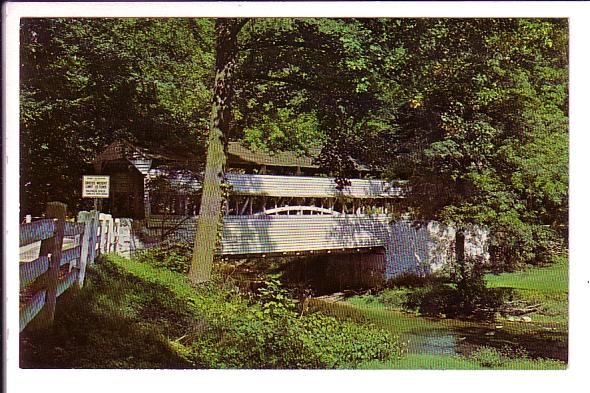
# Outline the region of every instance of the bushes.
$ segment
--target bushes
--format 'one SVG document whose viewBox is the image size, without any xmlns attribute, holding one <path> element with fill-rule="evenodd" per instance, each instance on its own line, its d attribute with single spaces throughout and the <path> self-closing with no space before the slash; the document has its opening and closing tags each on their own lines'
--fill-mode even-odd
<svg viewBox="0 0 590 393">
<path fill-rule="evenodd" d="M 187 274 L 190 268 L 192 251 L 192 247 L 189 243 L 183 242 L 185 243 L 162 243 L 150 249 L 139 252 L 136 257 L 138 261 L 155 267 L 168 269 L 169 270 L 183 274 Z"/>
<path fill-rule="evenodd" d="M 354 367 L 361 362 L 394 358 L 402 352 L 396 338 L 385 331 L 364 326 L 316 313 L 305 315 L 298 314 L 295 305 L 275 278 L 269 278 L 259 292 L 256 303 L 249 304 L 239 297 L 226 304 L 226 310 L 219 310 L 219 306 L 208 304 L 210 309 L 206 319 L 209 329 L 193 339 L 183 343 L 185 356 L 196 365 L 214 368 L 331 368 Z"/>
<path fill-rule="evenodd" d="M 491 347 L 484 346 L 473 352 L 468 358 L 475 362 L 482 368 L 497 369 L 515 369 L 519 370 L 526 369 L 542 369 L 551 370 L 564 368 L 564 364 L 556 360 L 539 358 L 540 359 L 531 359 L 525 351 L 518 348 L 514 349 L 510 347 L 506 347 L 502 349 L 498 349 Z"/>
<path fill-rule="evenodd" d="M 401 353 L 396 337 L 385 331 L 316 313 L 301 315 L 276 278 L 269 278 L 256 296 L 247 297 L 239 293 L 234 286 L 220 280 L 194 288 L 190 285 L 185 275 L 155 266 L 169 262 L 127 260 L 113 255 L 107 255 L 102 263 L 93 266 L 89 272 L 89 283 L 79 292 L 83 299 L 74 294 L 71 302 L 62 304 L 61 313 L 68 315 L 76 310 L 76 317 L 61 317 L 57 324 L 69 323 L 68 327 L 52 333 L 44 333 L 34 342 L 34 346 L 55 345 L 72 356 L 55 363 L 54 349 L 48 347 L 46 359 L 51 359 L 51 365 L 63 368 L 78 367 L 147 368 L 333 368 L 354 367 L 362 361 L 392 359 Z M 52 344 L 59 341 L 43 339 L 45 334 L 58 334 L 60 344 Z M 43 367 L 47 365 L 31 362 L 32 367 Z M 34 352 L 24 357 L 35 358 Z"/>
<path fill-rule="evenodd" d="M 443 314 L 450 317 L 473 317 L 479 319 L 491 319 L 502 305 L 505 297 L 510 294 L 510 290 L 505 288 L 487 288 L 481 266 L 477 261 L 465 261 L 463 269 L 459 269 L 460 273 L 455 275 L 452 283 L 438 276 L 414 277 L 410 275 L 404 275 L 388 281 L 388 287 L 373 294 L 369 292 L 360 296 L 356 296 L 349 301 L 353 303 L 372 306 L 417 311 L 424 315 L 433 316 L 439 316 Z"/>
<path fill-rule="evenodd" d="M 517 220 L 512 220 L 493 228 L 489 250 L 492 263 L 498 271 L 513 271 L 528 265 L 541 265 L 548 264 L 559 255 L 567 252 L 566 238 L 557 231 L 547 226 L 530 224 Z"/>
<path fill-rule="evenodd" d="M 487 288 L 485 281 L 481 263 L 474 260 L 465 260 L 459 276 L 455 278 L 455 284 L 445 284 L 441 282 L 434 282 L 425 286 L 417 288 L 407 295 L 406 308 L 415 309 L 426 315 L 435 315 L 444 314 L 451 317 L 464 317 L 468 316 L 480 319 L 492 319 L 498 309 L 502 305 L 505 291 L 498 289 Z"/>
</svg>

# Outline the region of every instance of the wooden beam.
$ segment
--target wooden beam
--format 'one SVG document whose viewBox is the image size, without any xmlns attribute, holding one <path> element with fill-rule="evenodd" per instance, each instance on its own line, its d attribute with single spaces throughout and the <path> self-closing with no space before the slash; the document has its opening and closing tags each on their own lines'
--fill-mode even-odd
<svg viewBox="0 0 590 393">
<path fill-rule="evenodd" d="M 67 221 L 65 222 L 64 235 L 67 236 L 75 236 L 80 234 L 83 230 L 83 224 L 74 223 L 72 222 Z"/>
<path fill-rule="evenodd" d="M 240 212 L 240 215 L 244 215 L 244 213 L 246 210 L 248 206 L 248 203 L 251 198 L 252 197 L 247 197 L 247 198 Z"/>
<path fill-rule="evenodd" d="M 63 241 L 65 228 L 65 217 L 67 208 L 65 204 L 58 202 L 49 202 L 46 209 L 46 217 L 57 219 L 55 234 L 52 238 L 46 239 L 42 241 L 40 251 L 40 256 L 49 256 L 49 268 L 47 272 L 47 283 L 45 299 L 45 303 L 37 318 L 39 322 L 38 327 L 43 327 L 50 326 L 53 322 L 55 311 L 57 296 L 57 290 L 59 271 L 62 254 Z"/>
<path fill-rule="evenodd" d="M 20 264 L 19 268 L 20 278 L 20 288 L 21 290 L 27 286 L 30 283 L 47 271 L 49 267 L 49 256 L 41 256 L 33 261 Z"/>
<path fill-rule="evenodd" d="M 65 292 L 76 280 L 78 276 L 78 272 L 77 270 L 73 270 L 65 277 L 61 280 L 59 280 L 57 287 L 57 296 L 59 296 Z"/>
<path fill-rule="evenodd" d="M 56 227 L 54 219 L 43 219 L 37 221 L 21 225 L 20 228 L 20 237 L 19 241 L 20 247 L 39 241 L 40 241 L 53 237 Z"/>
<path fill-rule="evenodd" d="M 69 263 L 73 260 L 78 259 L 80 258 L 81 250 L 81 246 L 77 246 L 72 248 L 71 248 L 62 252 L 62 254 L 60 262 L 60 266 L 62 266 Z"/>
<path fill-rule="evenodd" d="M 80 257 L 78 265 L 79 269 L 78 282 L 78 287 L 82 287 L 84 282 L 86 269 L 88 261 L 90 254 L 91 234 L 93 233 L 92 229 L 93 221 L 92 219 L 88 219 L 85 223 L 84 229 L 81 240 L 81 246 Z"/>
<path fill-rule="evenodd" d="M 43 308 L 45 304 L 46 295 L 46 291 L 44 290 L 35 294 L 24 306 L 20 308 L 19 317 L 19 331 L 22 332 L 23 330 Z"/>
</svg>

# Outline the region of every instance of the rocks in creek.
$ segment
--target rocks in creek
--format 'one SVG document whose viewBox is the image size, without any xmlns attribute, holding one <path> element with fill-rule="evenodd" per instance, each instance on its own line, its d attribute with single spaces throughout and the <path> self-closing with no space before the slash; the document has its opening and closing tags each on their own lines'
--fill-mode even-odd
<svg viewBox="0 0 590 393">
<path fill-rule="evenodd" d="M 523 322 L 527 323 L 532 322 L 532 318 L 527 316 L 508 316 L 507 319 L 508 321 L 515 322 Z"/>
</svg>

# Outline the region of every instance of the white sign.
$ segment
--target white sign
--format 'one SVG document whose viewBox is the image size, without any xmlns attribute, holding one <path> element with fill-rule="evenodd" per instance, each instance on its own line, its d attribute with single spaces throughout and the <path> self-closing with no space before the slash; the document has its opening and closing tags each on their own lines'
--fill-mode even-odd
<svg viewBox="0 0 590 393">
<path fill-rule="evenodd" d="M 108 198 L 109 196 L 110 176 L 83 176 L 83 181 L 82 198 Z"/>
</svg>

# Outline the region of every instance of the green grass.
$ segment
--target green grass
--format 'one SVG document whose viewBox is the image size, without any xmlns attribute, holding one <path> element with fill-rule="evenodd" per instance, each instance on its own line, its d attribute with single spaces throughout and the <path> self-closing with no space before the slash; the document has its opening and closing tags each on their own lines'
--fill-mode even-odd
<svg viewBox="0 0 590 393">
<path fill-rule="evenodd" d="M 53 326 L 43 330 L 25 329 L 20 337 L 21 353 L 20 364 L 22 368 L 353 368 L 362 361 L 391 359 L 401 353 L 396 338 L 388 332 L 380 329 L 315 313 L 302 316 L 288 304 L 280 291 L 266 294 L 270 301 L 265 303 L 256 298 L 244 296 L 236 291 L 233 283 L 219 280 L 199 287 L 190 286 L 186 275 L 108 254 L 105 260 L 89 269 L 85 286 L 80 290 L 70 289 L 59 299 Z"/>
<path fill-rule="evenodd" d="M 540 311 L 528 315 L 534 320 L 540 322 L 567 325 L 568 319 L 568 264 L 566 258 L 560 258 L 554 263 L 548 266 L 536 268 L 530 268 L 526 270 L 496 275 L 489 274 L 485 277 L 488 286 L 494 288 L 509 288 L 513 290 L 516 298 L 532 304 L 540 304 Z M 566 329 L 565 325 L 562 329 Z"/>
<path fill-rule="evenodd" d="M 485 276 L 489 288 L 505 288 L 512 292 L 513 300 L 530 304 L 540 304 L 539 311 L 527 315 L 532 318 L 532 322 L 512 322 L 502 319 L 490 322 L 447 318 L 427 318 L 404 309 L 405 297 L 416 289 L 404 287 L 387 288 L 380 292 L 351 297 L 345 303 L 324 305 L 331 314 L 351 317 L 361 320 L 365 318 L 376 325 L 399 333 L 402 339 L 419 340 L 425 335 L 454 337 L 461 338 L 466 345 L 460 355 L 451 355 L 432 353 L 409 353 L 404 357 L 386 362 L 369 362 L 361 364 L 361 368 L 422 369 L 480 369 L 484 368 L 501 369 L 562 369 L 566 367 L 566 362 L 543 359 L 554 357 L 561 358 L 567 351 L 567 295 L 567 260 L 561 259 L 551 265 L 517 272 Z M 507 346 L 516 350 L 516 354 L 504 354 L 500 351 Z M 533 359 L 529 354 L 541 357 Z"/>
<path fill-rule="evenodd" d="M 515 359 L 504 356 L 495 351 L 491 351 L 484 349 L 487 352 L 468 357 L 456 355 L 409 354 L 399 359 L 386 362 L 379 362 L 375 361 L 363 363 L 358 367 L 361 369 L 387 369 L 410 370 L 422 369 L 435 370 L 480 370 L 485 369 L 508 370 L 556 370 L 565 369 L 566 365 L 561 362 L 550 360 L 534 360 L 526 358 L 521 358 Z"/>
<path fill-rule="evenodd" d="M 83 289 L 71 288 L 58 299 L 54 325 L 46 330 L 25 329 L 20 337 L 20 365 L 24 368 L 186 368 L 192 365 L 170 347 L 168 338 L 179 335 L 183 324 L 190 320 L 190 313 L 187 307 L 174 296 L 170 290 L 156 284 L 143 281 L 123 272 L 116 264 L 102 263 L 89 269 Z"/>
<path fill-rule="evenodd" d="M 341 319 L 352 319 L 361 322 L 369 322 L 383 328 L 401 335 L 417 331 L 424 330 L 438 329 L 442 325 L 446 327 L 446 322 L 451 320 L 437 320 L 426 318 L 421 318 L 413 314 L 397 310 L 391 310 L 377 302 L 372 302 L 366 303 L 365 301 L 351 298 L 349 302 L 324 303 L 312 300 L 312 305 L 323 312 L 327 313 Z"/>
<path fill-rule="evenodd" d="M 568 264 L 566 258 L 560 258 L 554 263 L 545 267 L 531 268 L 521 271 L 500 274 L 498 275 L 489 274 L 485 276 L 488 287 L 494 287 L 511 288 L 526 291 L 533 291 L 548 294 L 557 293 L 559 294 L 568 293 Z"/>
<path fill-rule="evenodd" d="M 484 334 L 494 329 L 494 324 L 462 320 L 420 317 L 415 313 L 389 309 L 402 305 L 405 294 L 412 289 L 389 289 L 381 293 L 350 298 L 347 303 L 326 303 L 311 300 L 311 315 L 300 316 L 292 311 L 269 316 L 260 304 L 235 292 L 233 284 L 221 282 L 195 289 L 187 282 L 186 275 L 114 256 L 109 256 L 105 261 L 89 269 L 86 284 L 81 290 L 69 289 L 59 300 L 53 327 L 43 331 L 24 331 L 21 335 L 21 368 L 313 368 L 462 369 L 562 369 L 566 363 L 505 354 L 485 347 L 510 342 L 529 348 L 553 348 L 550 357 L 566 349 L 567 325 L 559 321 L 567 321 L 567 302 L 564 310 L 560 302 L 564 296 L 567 301 L 567 264 L 563 263 L 538 269 L 489 277 L 491 286 L 512 288 L 521 296 L 537 301 L 554 299 L 555 315 L 540 316 L 560 320 L 550 325 L 535 316 L 532 323 L 502 322 L 504 326 L 491 337 Z M 451 333 L 457 338 L 474 340 L 475 349 L 458 355 L 410 353 L 400 357 L 389 341 L 399 334 L 403 342 L 410 336 L 425 332 Z M 331 315 L 337 319 L 322 316 Z"/>
</svg>

